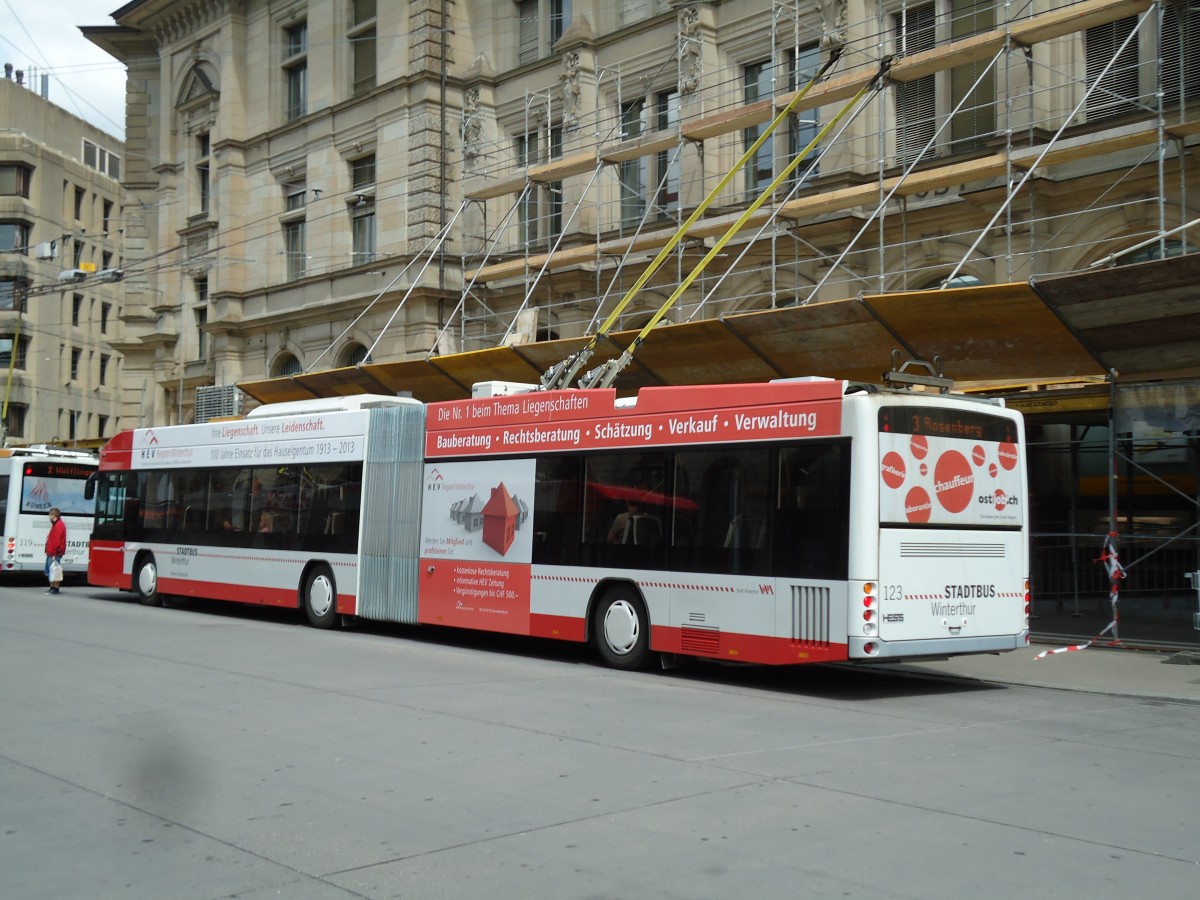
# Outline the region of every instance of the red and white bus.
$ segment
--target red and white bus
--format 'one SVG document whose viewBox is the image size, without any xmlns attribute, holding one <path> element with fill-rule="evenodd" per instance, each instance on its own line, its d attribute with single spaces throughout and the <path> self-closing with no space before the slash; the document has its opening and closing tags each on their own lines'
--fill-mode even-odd
<svg viewBox="0 0 1200 900">
<path fill-rule="evenodd" d="M 825 379 L 801 379 L 758 384 L 643 388 L 635 398 L 619 399 L 613 390 L 530 391 L 443 402 L 372 396 L 262 406 L 241 420 L 125 431 L 101 450 L 89 581 L 134 592 L 147 604 L 166 594 L 302 608 L 312 624 L 328 628 L 342 616 L 406 623 L 424 623 L 593 643 L 608 665 L 635 669 L 656 653 L 768 664 L 940 657 L 1012 650 L 1028 641 L 1028 496 L 1022 418 L 1000 404 L 952 395 L 886 390 Z"/>
<path fill-rule="evenodd" d="M 45 547 L 50 525 L 47 513 L 52 508 L 58 508 L 67 531 L 67 551 L 61 562 L 65 573 L 84 574 L 88 565 L 88 539 L 93 527 L 94 506 L 85 495 L 87 482 L 97 469 L 97 456 L 86 452 L 37 445 L 29 447 L 0 449 L 0 525 L 3 529 L 3 554 L 0 569 L 5 572 L 42 572 L 46 561 Z"/>
</svg>

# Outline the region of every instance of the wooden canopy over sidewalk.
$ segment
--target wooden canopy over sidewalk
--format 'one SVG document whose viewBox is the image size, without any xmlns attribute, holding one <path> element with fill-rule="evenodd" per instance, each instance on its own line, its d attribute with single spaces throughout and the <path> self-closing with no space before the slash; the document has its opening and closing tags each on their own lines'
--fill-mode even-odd
<svg viewBox="0 0 1200 900">
<path fill-rule="evenodd" d="M 812 375 L 876 383 L 891 368 L 893 349 L 910 358 L 941 361 L 945 373 L 961 385 L 1019 385 L 1104 377 L 1113 369 L 1121 381 L 1200 376 L 1200 253 L 1170 259 L 1009 284 L 877 295 L 772 310 L 754 311 L 655 329 L 615 386 L 624 394 L 646 385 L 754 381 Z M 407 393 L 424 402 L 466 398 L 475 382 L 491 380 L 537 382 L 544 371 L 587 343 L 583 337 L 396 362 L 369 364 L 239 384 L 240 389 L 262 403 L 364 393 Z M 626 331 L 599 345 L 592 366 L 618 355 L 635 336 Z"/>
</svg>

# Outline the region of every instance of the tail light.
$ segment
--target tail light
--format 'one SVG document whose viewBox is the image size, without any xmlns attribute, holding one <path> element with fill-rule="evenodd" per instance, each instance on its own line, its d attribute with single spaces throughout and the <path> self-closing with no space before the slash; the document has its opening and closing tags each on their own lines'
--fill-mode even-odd
<svg viewBox="0 0 1200 900">
<path fill-rule="evenodd" d="M 863 633 L 867 635 L 874 635 L 877 628 L 876 621 L 878 612 L 877 607 L 878 602 L 875 593 L 875 586 L 872 582 L 863 583 L 863 595 L 862 599 L 863 611 L 862 615 L 863 621 Z"/>
</svg>

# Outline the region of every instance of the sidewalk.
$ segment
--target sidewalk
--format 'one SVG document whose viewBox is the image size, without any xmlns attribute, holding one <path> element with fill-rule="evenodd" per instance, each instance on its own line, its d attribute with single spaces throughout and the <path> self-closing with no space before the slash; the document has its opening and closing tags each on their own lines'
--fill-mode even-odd
<svg viewBox="0 0 1200 900">
<path fill-rule="evenodd" d="M 939 662 L 910 663 L 900 666 L 904 671 L 972 679 L 993 683 L 1022 685 L 1177 701 L 1200 704 L 1200 652 L 1193 650 L 1164 651 L 1093 646 L 1083 650 L 1053 654 L 1037 660 L 1038 653 L 1067 645 L 1062 643 L 1034 643 L 1027 648 L 999 655 L 967 656 Z"/>
</svg>

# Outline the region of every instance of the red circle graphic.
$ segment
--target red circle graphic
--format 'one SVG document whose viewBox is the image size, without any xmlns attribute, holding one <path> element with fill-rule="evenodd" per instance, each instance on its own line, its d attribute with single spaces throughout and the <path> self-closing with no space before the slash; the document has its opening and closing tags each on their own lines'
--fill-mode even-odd
<svg viewBox="0 0 1200 900">
<path fill-rule="evenodd" d="M 931 515 L 931 501 L 927 492 L 922 487 L 913 487 L 907 494 L 905 498 L 905 513 L 908 521 L 919 524 L 929 522 Z"/>
<path fill-rule="evenodd" d="M 977 444 L 972 451 L 972 461 L 977 466 L 982 466 L 986 460 L 986 455 L 983 447 Z"/>
<path fill-rule="evenodd" d="M 1007 499 L 1003 490 L 997 489 L 994 494 L 994 508 L 998 511 L 1003 511 L 1007 504 Z"/>
<path fill-rule="evenodd" d="M 915 459 L 922 459 L 928 454 L 928 445 L 927 438 L 922 435 L 915 435 L 911 437 L 910 446 L 910 451 Z"/>
<path fill-rule="evenodd" d="M 1018 452 L 1016 444 L 1007 442 L 1000 444 L 998 453 L 1000 464 L 1005 470 L 1013 470 L 1017 466 L 1018 458 Z"/>
<path fill-rule="evenodd" d="M 973 495 L 974 477 L 968 462 L 961 453 L 952 450 L 943 453 L 936 463 L 934 474 L 934 486 L 938 501 L 944 509 L 952 513 L 958 513 L 967 508 Z"/>
<path fill-rule="evenodd" d="M 988 470 L 991 477 L 994 478 L 998 476 L 999 469 L 995 463 L 991 463 Z"/>
<path fill-rule="evenodd" d="M 906 468 L 904 460 L 899 453 L 893 451 L 886 453 L 881 462 L 881 472 L 884 483 L 891 488 L 899 488 L 904 482 L 906 475 Z"/>
</svg>

